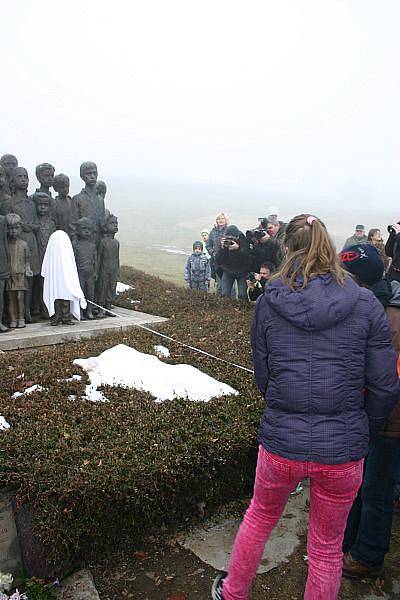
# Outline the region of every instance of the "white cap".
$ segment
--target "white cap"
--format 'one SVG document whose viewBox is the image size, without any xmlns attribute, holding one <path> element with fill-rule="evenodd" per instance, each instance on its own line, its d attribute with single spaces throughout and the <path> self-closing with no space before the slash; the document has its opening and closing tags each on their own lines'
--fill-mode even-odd
<svg viewBox="0 0 400 600">
<path fill-rule="evenodd" d="M 277 217 L 279 216 L 279 212 L 277 207 L 273 206 L 270 206 L 268 211 L 268 215 L 266 216 L 272 216 L 272 215 Z"/>
</svg>

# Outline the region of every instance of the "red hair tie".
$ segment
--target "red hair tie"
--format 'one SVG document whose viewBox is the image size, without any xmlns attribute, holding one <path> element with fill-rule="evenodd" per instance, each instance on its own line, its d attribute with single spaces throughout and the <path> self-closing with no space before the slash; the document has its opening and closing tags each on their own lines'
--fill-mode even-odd
<svg viewBox="0 0 400 600">
<path fill-rule="evenodd" d="M 308 216 L 306 220 L 306 221 L 309 226 L 312 226 L 313 222 L 316 221 L 316 217 L 314 216 Z"/>
</svg>

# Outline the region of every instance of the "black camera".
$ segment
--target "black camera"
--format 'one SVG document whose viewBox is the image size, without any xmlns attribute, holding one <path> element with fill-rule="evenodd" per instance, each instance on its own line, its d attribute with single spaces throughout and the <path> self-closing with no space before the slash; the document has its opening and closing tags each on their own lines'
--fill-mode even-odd
<svg viewBox="0 0 400 600">
<path fill-rule="evenodd" d="M 265 237 L 266 233 L 263 229 L 258 228 L 254 228 L 256 229 L 246 231 L 246 238 L 249 243 L 259 242 L 261 240 Z"/>
<path fill-rule="evenodd" d="M 238 240 L 235 238 L 230 236 L 226 236 L 223 242 L 223 246 L 224 248 L 228 248 L 236 243 L 238 243 Z"/>
<path fill-rule="evenodd" d="M 391 234 L 391 233 L 395 233 L 395 230 L 392 225 L 388 225 L 387 228 L 388 233 Z"/>
<path fill-rule="evenodd" d="M 250 272 L 250 274 L 249 272 L 246 279 L 252 283 L 255 283 L 256 281 L 255 273 L 254 272 Z"/>
</svg>

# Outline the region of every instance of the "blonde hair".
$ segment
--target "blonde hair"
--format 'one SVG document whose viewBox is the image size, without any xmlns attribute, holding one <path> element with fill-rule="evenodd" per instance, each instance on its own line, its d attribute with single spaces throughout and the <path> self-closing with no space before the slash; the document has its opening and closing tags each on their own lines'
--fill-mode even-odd
<svg viewBox="0 0 400 600">
<path fill-rule="evenodd" d="M 285 234 L 284 243 L 287 249 L 287 257 L 280 269 L 271 279 L 275 279 L 279 277 L 294 291 L 296 290 L 296 280 L 301 276 L 302 282 L 300 289 L 304 289 L 312 276 L 330 274 L 335 278 L 339 285 L 343 286 L 347 275 L 341 264 L 334 245 L 323 222 L 319 219 L 309 214 L 301 214 L 294 217 L 288 224 Z"/>
<path fill-rule="evenodd" d="M 225 212 L 221 212 L 217 214 L 215 218 L 216 225 L 217 227 L 217 220 L 220 218 L 224 218 L 227 226 L 228 224 L 229 226 L 230 220 L 228 216 Z"/>
</svg>

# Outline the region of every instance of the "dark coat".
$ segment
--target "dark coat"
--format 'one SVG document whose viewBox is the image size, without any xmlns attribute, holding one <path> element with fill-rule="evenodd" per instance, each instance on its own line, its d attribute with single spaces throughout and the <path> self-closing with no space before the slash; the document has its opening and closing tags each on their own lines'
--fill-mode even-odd
<svg viewBox="0 0 400 600">
<path fill-rule="evenodd" d="M 249 273 L 251 265 L 251 255 L 249 245 L 244 235 L 240 231 L 238 238 L 239 249 L 235 250 L 229 250 L 226 248 L 219 248 L 215 256 L 217 268 L 219 268 L 234 276 L 245 276 Z"/>
<path fill-rule="evenodd" d="M 385 252 L 387 256 L 392 258 L 392 261 L 388 271 L 388 278 L 391 280 L 395 280 L 400 281 L 400 234 L 396 234 L 395 232 L 391 232 L 385 246 Z"/>
<path fill-rule="evenodd" d="M 368 453 L 369 438 L 383 428 L 391 411 L 400 397 L 400 389 L 396 366 L 396 353 L 392 345 L 388 322 L 382 306 L 369 290 L 359 287 L 349 276 L 342 288 L 331 275 L 313 277 L 305 289 L 293 292 L 280 278 L 269 284 L 257 302 L 252 331 L 253 356 L 256 381 L 267 402 L 260 430 L 260 443 L 270 452 L 294 460 L 333 464 L 339 464 L 360 459 Z"/>
<path fill-rule="evenodd" d="M 277 239 L 271 238 L 266 243 L 254 245 L 251 251 L 251 270 L 259 274 L 261 264 L 265 262 L 271 262 L 277 269 L 282 261 L 284 255 L 281 243 Z"/>
</svg>

